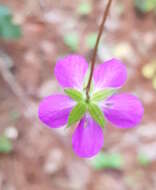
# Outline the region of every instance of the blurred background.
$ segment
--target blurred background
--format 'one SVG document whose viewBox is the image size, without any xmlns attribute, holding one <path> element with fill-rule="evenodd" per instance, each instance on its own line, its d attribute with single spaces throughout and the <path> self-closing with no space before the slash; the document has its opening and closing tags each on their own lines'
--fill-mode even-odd
<svg viewBox="0 0 156 190">
<path fill-rule="evenodd" d="M 156 68 L 156 0 L 114 0 L 109 17 L 106 24 L 97 54 L 97 64 L 101 63 L 105 60 L 115 57 L 122 60 L 127 67 L 128 73 L 128 81 L 122 90 L 134 93 L 142 100 L 145 110 L 143 121 L 138 127 L 126 130 L 122 129 L 117 129 L 108 123 L 104 130 L 105 141 L 103 149 L 101 153 L 92 159 L 80 159 L 73 153 L 71 143 L 72 129 L 68 130 L 63 128 L 55 130 L 48 129 L 40 122 L 37 116 L 38 105 L 40 100 L 44 97 L 53 93 L 62 91 L 59 86 L 55 78 L 53 71 L 56 62 L 59 57 L 76 52 L 84 56 L 90 63 L 100 21 L 107 1 L 105 0 L 29 0 L 0 0 L 0 190 L 118 190 L 156 190 L 156 184 Z"/>
</svg>

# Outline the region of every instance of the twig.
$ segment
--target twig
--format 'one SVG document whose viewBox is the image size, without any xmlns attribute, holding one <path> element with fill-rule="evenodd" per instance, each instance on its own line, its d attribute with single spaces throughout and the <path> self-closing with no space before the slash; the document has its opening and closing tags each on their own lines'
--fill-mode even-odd
<svg viewBox="0 0 156 190">
<path fill-rule="evenodd" d="M 25 94 L 23 89 L 22 89 L 20 85 L 15 78 L 9 69 L 8 64 L 9 66 L 11 62 L 12 62 L 7 55 L 4 55 L 6 54 L 0 51 L 0 73 L 4 80 L 9 86 L 12 91 L 16 97 L 18 97 L 21 102 L 26 109 L 27 109 L 31 101 L 29 99 Z"/>
</svg>

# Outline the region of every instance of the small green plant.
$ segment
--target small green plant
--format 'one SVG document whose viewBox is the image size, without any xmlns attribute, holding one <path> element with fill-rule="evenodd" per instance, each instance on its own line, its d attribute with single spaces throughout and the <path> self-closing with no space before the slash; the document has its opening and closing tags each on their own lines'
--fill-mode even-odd
<svg viewBox="0 0 156 190">
<path fill-rule="evenodd" d="M 123 159 L 122 155 L 115 153 L 112 154 L 108 153 L 99 153 L 91 162 L 92 166 L 96 169 L 121 169 L 123 165 Z"/>
<path fill-rule="evenodd" d="M 12 18 L 12 14 L 8 7 L 1 5 L 0 6 L 0 36 L 1 38 L 10 39 L 18 39 L 21 35 L 21 30 L 20 26 L 19 26 L 14 23 Z"/>
<path fill-rule="evenodd" d="M 152 11 L 156 11 L 156 0 L 134 0 L 134 4 L 137 10 L 143 13 L 147 13 Z"/>
<path fill-rule="evenodd" d="M 79 39 L 77 33 L 71 33 L 64 36 L 64 43 L 70 48 L 71 48 L 72 51 L 76 51 L 78 47 Z"/>
<path fill-rule="evenodd" d="M 10 153 L 12 150 L 12 144 L 10 140 L 6 137 L 2 135 L 0 137 L 0 153 Z"/>
<path fill-rule="evenodd" d="M 79 5 L 77 10 L 78 14 L 83 15 L 87 15 L 91 12 L 92 8 L 91 4 L 88 2 L 84 2 Z"/>
</svg>

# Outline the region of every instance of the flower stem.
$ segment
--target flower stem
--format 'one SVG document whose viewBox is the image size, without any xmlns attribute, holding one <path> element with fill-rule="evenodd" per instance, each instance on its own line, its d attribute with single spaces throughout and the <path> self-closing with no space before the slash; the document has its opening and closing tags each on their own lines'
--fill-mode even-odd
<svg viewBox="0 0 156 190">
<path fill-rule="evenodd" d="M 104 13 L 101 25 L 100 26 L 98 35 L 95 46 L 93 53 L 93 56 L 91 62 L 91 69 L 88 81 L 86 88 L 86 94 L 88 100 L 89 98 L 89 93 L 91 85 L 93 75 L 95 64 L 97 51 L 101 36 L 102 36 L 102 34 L 105 22 L 106 22 L 107 17 L 109 13 L 110 8 L 112 1 L 113 0 L 108 0 L 108 2 L 105 10 Z"/>
</svg>

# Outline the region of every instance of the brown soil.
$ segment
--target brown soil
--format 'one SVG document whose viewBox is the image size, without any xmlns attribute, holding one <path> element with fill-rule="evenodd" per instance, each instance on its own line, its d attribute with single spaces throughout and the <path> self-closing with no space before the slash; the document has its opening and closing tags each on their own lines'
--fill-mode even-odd
<svg viewBox="0 0 156 190">
<path fill-rule="evenodd" d="M 109 152 L 117 151 L 123 154 L 125 159 L 125 165 L 121 171 L 115 170 L 108 170 L 96 171 L 89 165 L 88 161 L 77 158 L 72 151 L 71 142 L 71 135 L 72 131 L 67 132 L 66 130 L 58 132 L 44 127 L 37 118 L 37 107 L 43 93 L 47 95 L 60 90 L 53 74 L 53 68 L 59 56 L 71 53 L 71 50 L 64 44 L 62 34 L 68 30 L 67 24 L 75 25 L 75 29 L 80 35 L 80 44 L 77 52 L 85 56 L 89 61 L 92 53 L 84 44 L 86 34 L 97 30 L 97 25 L 100 15 L 102 15 L 104 4 L 104 0 L 91 0 L 94 6 L 91 14 L 85 17 L 80 17 L 75 11 L 80 0 L 68 1 L 70 0 L 58 1 L 45 1 L 45 6 L 44 10 L 39 8 L 37 1 L 25 0 L 0 0 L 0 3 L 7 5 L 13 10 L 15 17 L 15 21 L 19 22 L 22 26 L 23 32 L 23 37 L 17 41 L 9 41 L 1 40 L 0 48 L 13 62 L 11 69 L 5 68 L 6 75 L 10 72 L 14 84 L 10 85 L 0 73 L 0 132 L 4 132 L 7 128 L 12 126 L 16 128 L 18 132 L 18 137 L 13 142 L 14 147 L 13 152 L 7 155 L 0 155 L 0 190 L 79 190 L 148 190 L 152 190 L 156 189 L 156 156 L 146 168 L 141 166 L 136 162 L 137 152 L 143 147 L 148 146 L 150 152 L 156 151 L 156 134 L 144 136 L 140 133 L 141 129 L 145 130 L 146 125 L 150 129 L 150 124 L 156 122 L 155 114 L 156 108 L 156 93 L 152 87 L 151 81 L 144 78 L 141 73 L 142 67 L 156 57 L 156 38 L 153 38 L 152 42 L 146 42 L 145 35 L 151 33 L 156 33 L 155 17 L 152 13 L 144 16 L 137 15 L 131 0 L 123 1 L 119 1 L 124 7 L 124 11 L 119 18 L 119 26 L 115 29 L 106 28 L 105 33 L 107 42 L 117 44 L 121 42 L 126 42 L 131 45 L 137 59 L 133 64 L 133 57 L 125 61 L 129 72 L 129 78 L 123 90 L 136 93 L 143 101 L 145 112 L 142 124 L 140 124 L 140 132 L 138 128 L 126 130 L 117 129 L 108 125 L 105 130 L 105 144 L 103 150 Z M 59 161 L 53 157 L 49 158 L 52 151 L 55 151 L 62 156 Z M 47 163 L 53 163 L 53 167 L 57 166 L 54 171 L 45 169 Z M 48 11 L 51 11 L 51 23 L 46 21 L 45 16 Z M 17 117 L 12 116 L 16 113 Z M 19 87 L 19 91 L 15 88 Z"/>
</svg>

